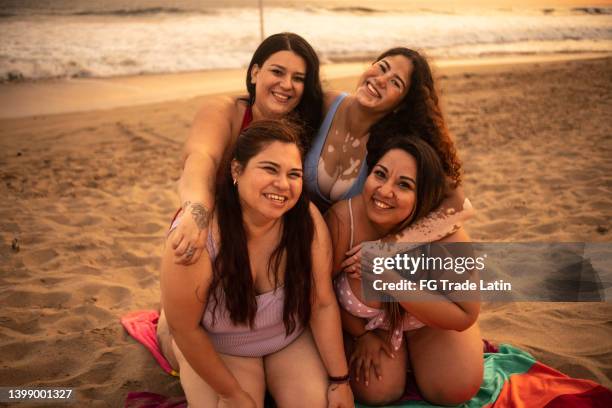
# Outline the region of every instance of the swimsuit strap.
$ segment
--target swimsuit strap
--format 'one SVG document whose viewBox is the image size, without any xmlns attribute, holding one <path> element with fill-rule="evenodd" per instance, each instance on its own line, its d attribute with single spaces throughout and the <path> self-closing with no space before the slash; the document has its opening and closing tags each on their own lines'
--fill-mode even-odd
<svg viewBox="0 0 612 408">
<path fill-rule="evenodd" d="M 242 124 L 241 125 L 240 132 L 242 132 L 245 128 L 249 126 L 253 120 L 253 117 L 251 105 L 247 105 L 243 118 Z"/>
<path fill-rule="evenodd" d="M 348 204 L 350 220 L 350 242 L 349 249 L 353 248 L 354 238 L 354 221 L 352 207 L 352 198 L 348 198 Z"/>
</svg>

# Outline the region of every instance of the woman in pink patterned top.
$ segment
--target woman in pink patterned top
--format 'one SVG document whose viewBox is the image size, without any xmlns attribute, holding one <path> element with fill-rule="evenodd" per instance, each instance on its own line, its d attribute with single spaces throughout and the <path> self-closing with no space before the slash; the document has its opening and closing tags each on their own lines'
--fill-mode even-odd
<svg viewBox="0 0 612 408">
<path fill-rule="evenodd" d="M 262 407 L 267 387 L 278 406 L 303 407 L 353 407 L 354 403 L 348 381 L 348 368 L 343 349 L 340 317 L 331 282 L 331 245 L 327 229 L 321 215 L 309 210 L 309 202 L 302 190 L 303 150 L 300 145 L 300 129 L 290 124 L 274 121 L 253 122 L 238 138 L 231 162 L 225 166 L 218 180 L 215 211 L 209 231 L 207 250 L 192 267 L 175 264 L 173 248 L 166 246 L 162 262 L 161 285 L 164 314 L 157 332 L 164 354 L 180 373 L 181 382 L 190 407 Z"/>
<path fill-rule="evenodd" d="M 343 271 L 335 278 L 335 289 L 340 304 L 347 351 L 350 357 L 351 386 L 357 400 L 370 405 L 385 405 L 401 397 L 405 389 L 407 365 L 411 365 L 419 388 L 425 399 L 436 405 L 457 405 L 471 399 L 482 383 L 483 369 L 482 343 L 476 321 L 479 311 L 479 302 L 452 301 L 436 297 L 436 301 L 420 302 L 382 301 L 365 301 L 359 276 Z M 347 250 L 355 245 L 365 241 L 372 241 L 401 230 L 436 208 L 444 197 L 445 175 L 439 157 L 428 143 L 413 135 L 396 135 L 368 150 L 367 163 L 369 173 L 362 193 L 350 199 L 336 203 L 326 215 L 334 249 L 334 272 L 339 271 Z M 470 240 L 465 232 L 461 229 L 441 241 L 464 242 Z"/>
</svg>

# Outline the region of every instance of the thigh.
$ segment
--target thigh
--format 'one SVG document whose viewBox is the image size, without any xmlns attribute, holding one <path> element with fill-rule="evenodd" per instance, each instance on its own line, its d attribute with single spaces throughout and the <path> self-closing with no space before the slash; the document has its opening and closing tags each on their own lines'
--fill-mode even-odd
<svg viewBox="0 0 612 408">
<path fill-rule="evenodd" d="M 263 362 L 262 358 L 232 356 L 218 353 L 226 366 L 236 378 L 241 386 L 256 402 L 258 407 L 262 408 L 265 394 L 265 379 Z M 218 403 L 218 398 L 217 394 L 193 369 L 186 360 L 173 340 L 172 344 L 174 353 L 178 361 L 180 369 L 180 380 L 188 402 L 188 405 L 192 407 L 216 407 Z"/>
<path fill-rule="evenodd" d="M 483 354 L 482 341 L 478 325 L 474 324 L 473 326 L 462 332 L 424 327 L 409 333 L 409 355 L 416 381 L 423 396 L 430 402 L 442 405 L 454 405 L 462 403 L 472 398 L 478 391 L 482 382 L 483 374 Z"/>
<path fill-rule="evenodd" d="M 319 354 L 310 330 L 306 329 L 295 341 L 283 349 L 264 358 L 266 381 L 269 390 L 279 408 L 288 407 L 327 407 L 327 373 Z"/>
<path fill-rule="evenodd" d="M 178 363 L 174 354 L 172 343 L 173 343 L 168 324 L 163 309 L 162 309 L 158 320 L 157 331 L 157 337 L 160 348 L 162 353 L 171 366 L 175 371 L 178 371 L 179 367 Z"/>
</svg>

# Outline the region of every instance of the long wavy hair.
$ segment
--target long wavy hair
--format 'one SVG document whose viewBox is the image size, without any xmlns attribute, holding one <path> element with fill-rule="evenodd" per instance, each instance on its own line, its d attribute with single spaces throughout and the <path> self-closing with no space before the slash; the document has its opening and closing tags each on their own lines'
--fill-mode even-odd
<svg viewBox="0 0 612 408">
<path fill-rule="evenodd" d="M 403 134 L 406 129 L 414 129 L 417 135 L 426 140 L 435 150 L 441 159 L 445 173 L 452 181 L 451 186 L 456 188 L 461 182 L 461 164 L 441 111 L 438 95 L 435 88 L 431 69 L 426 59 L 417 51 L 402 47 L 398 47 L 387 50 L 376 59 L 377 62 L 388 56 L 400 55 L 410 60 L 413 66 L 408 92 L 397 108 L 371 127 L 367 148 L 368 152 L 391 135 Z"/>
<path fill-rule="evenodd" d="M 219 250 L 213 264 L 213 276 L 209 291 L 213 301 L 213 325 L 215 321 L 217 306 L 223 302 L 228 310 L 231 321 L 235 324 L 247 324 L 252 328 L 257 310 L 256 294 L 251 273 L 248 248 L 239 195 L 231 174 L 231 163 L 233 158 L 244 169 L 252 158 L 272 143 L 279 142 L 297 146 L 303 161 L 304 151 L 301 142 L 301 130 L 298 126 L 287 121 L 262 120 L 254 122 L 239 136 L 231 158 L 224 165 L 218 181 L 215 208 L 220 235 Z M 313 284 L 311 270 L 311 248 L 314 232 L 314 225 L 309 210 L 309 201 L 306 193 L 302 191 L 295 205 L 282 216 L 282 231 L 280 240 L 270 257 L 267 264 L 268 273 L 274 277 L 274 285 L 278 288 L 279 272 L 284 267 L 284 290 L 285 294 L 283 319 L 287 336 L 294 331 L 298 324 L 307 325 L 310 318 L 311 295 Z"/>
<path fill-rule="evenodd" d="M 423 139 L 427 139 L 409 130 L 400 135 L 393 135 L 377 146 L 373 150 L 369 151 L 366 160 L 369 173 L 384 155 L 391 150 L 400 149 L 414 157 L 417 167 L 415 207 L 411 214 L 394 228 L 393 232 L 399 232 L 415 221 L 427 215 L 433 210 L 438 207 L 444 198 L 446 181 L 444 168 L 438 153 Z M 385 295 L 383 307 L 386 312 L 390 327 L 388 334 L 389 341 L 396 329 L 401 330 L 404 312 L 397 301 L 390 296 Z"/>
<path fill-rule="evenodd" d="M 323 95 L 319 72 L 320 63 L 317 54 L 309 43 L 299 35 L 289 32 L 284 32 L 269 36 L 258 46 L 248 66 L 246 78 L 246 85 L 249 96 L 248 102 L 252 105 L 255 101 L 255 84 L 251 84 L 251 71 L 254 65 L 261 67 L 272 54 L 281 51 L 292 51 L 304 59 L 306 66 L 306 73 L 304 81 L 304 91 L 301 99 L 294 111 L 300 121 L 304 122 L 304 145 L 307 151 L 313 136 L 320 126 L 322 119 Z"/>
</svg>

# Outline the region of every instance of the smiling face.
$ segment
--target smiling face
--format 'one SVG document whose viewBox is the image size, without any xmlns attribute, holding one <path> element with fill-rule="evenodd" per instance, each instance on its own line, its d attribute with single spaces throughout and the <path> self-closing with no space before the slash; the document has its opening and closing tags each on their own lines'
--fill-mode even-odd
<svg viewBox="0 0 612 408">
<path fill-rule="evenodd" d="M 357 100 L 361 105 L 377 112 L 386 113 L 390 112 L 397 107 L 407 94 L 410 86 L 410 78 L 412 73 L 413 67 L 411 60 L 402 55 L 394 55 L 385 57 L 371 65 L 362 75 L 359 81 L 355 96 Z"/>
<path fill-rule="evenodd" d="M 237 161 L 232 161 L 232 176 L 237 182 L 238 193 L 243 212 L 250 211 L 254 215 L 265 220 L 273 220 L 279 218 L 296 204 L 302 191 L 302 162 L 298 148 L 295 144 L 275 141 L 265 147 L 257 154 L 251 158 L 243 169 Z"/>
<path fill-rule="evenodd" d="M 294 110 L 299 103 L 304 91 L 304 82 L 306 74 L 306 64 L 303 58 L 292 51 L 280 51 L 273 54 L 260 66 L 254 65 L 251 70 L 251 83 L 255 85 L 255 102 L 253 108 L 261 117 L 269 119 L 281 117 Z"/>
<path fill-rule="evenodd" d="M 363 191 L 366 213 L 370 221 L 383 229 L 392 230 L 407 219 L 413 214 L 416 203 L 417 173 L 417 163 L 414 157 L 402 149 L 391 149 L 376 164 L 366 180 Z"/>
</svg>

